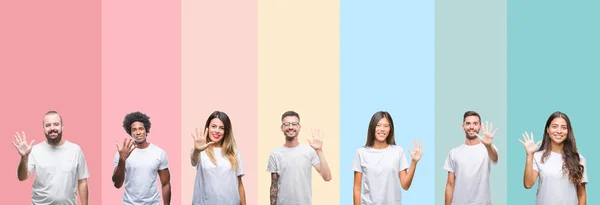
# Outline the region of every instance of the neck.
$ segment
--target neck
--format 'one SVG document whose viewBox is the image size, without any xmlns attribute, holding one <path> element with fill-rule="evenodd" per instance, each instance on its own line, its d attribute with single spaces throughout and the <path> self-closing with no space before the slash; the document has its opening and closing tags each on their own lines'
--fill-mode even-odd
<svg viewBox="0 0 600 205">
<path fill-rule="evenodd" d="M 558 153 L 563 154 L 563 149 L 564 145 L 563 143 L 557 144 L 553 142 L 552 141 L 551 146 L 552 151 Z"/>
<path fill-rule="evenodd" d="M 385 141 L 381 141 L 375 140 L 375 142 L 373 146 L 372 147 L 372 148 L 377 149 L 383 149 L 388 147 L 390 145 Z"/>
<path fill-rule="evenodd" d="M 140 149 L 144 149 L 148 147 L 150 144 L 148 141 L 144 141 L 144 142 L 140 144 L 136 143 L 135 142 L 136 148 Z"/>
<path fill-rule="evenodd" d="M 287 140 L 287 138 L 284 145 L 286 147 L 295 147 L 299 145 L 298 138 L 299 137 L 295 137 L 291 140 Z"/>
<path fill-rule="evenodd" d="M 61 139 L 58 143 L 54 144 L 56 143 L 50 143 L 50 141 L 47 141 L 47 143 L 53 147 L 59 146 L 64 144 L 66 141 L 63 139 Z"/>
<path fill-rule="evenodd" d="M 481 143 L 478 138 L 471 139 L 467 138 L 466 139 L 465 144 L 468 145 L 473 146 L 471 145 L 476 145 L 480 143 Z"/>
</svg>

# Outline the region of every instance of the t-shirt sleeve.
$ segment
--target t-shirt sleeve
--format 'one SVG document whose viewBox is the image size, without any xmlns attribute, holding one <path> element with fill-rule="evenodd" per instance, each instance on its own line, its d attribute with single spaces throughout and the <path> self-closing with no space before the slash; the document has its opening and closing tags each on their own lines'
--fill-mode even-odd
<svg viewBox="0 0 600 205">
<path fill-rule="evenodd" d="M 588 183 L 587 172 L 586 162 L 585 158 L 582 157 L 584 156 L 580 156 L 580 164 L 583 165 L 583 171 L 582 176 L 581 183 L 586 184 Z"/>
<path fill-rule="evenodd" d="M 363 172 L 361 164 L 361 157 L 359 151 L 361 149 L 357 150 L 354 158 L 352 162 L 351 170 L 357 172 Z"/>
<path fill-rule="evenodd" d="M 163 149 L 162 151 L 161 149 L 160 158 L 159 170 L 164 170 L 168 168 L 168 158 L 166 153 Z"/>
<path fill-rule="evenodd" d="M 445 161 L 444 168 L 446 171 L 451 172 L 455 172 L 455 167 L 454 160 L 452 155 L 452 151 L 450 151 Z"/>
<path fill-rule="evenodd" d="M 113 164 L 113 168 L 116 168 L 118 166 L 119 158 L 119 152 L 116 152 L 114 156 Z"/>
<path fill-rule="evenodd" d="M 28 170 L 29 174 L 33 173 L 35 170 L 35 154 L 34 154 L 36 151 L 35 145 L 32 149 L 32 150 L 29 155 L 28 162 Z"/>
<path fill-rule="evenodd" d="M 398 170 L 401 171 L 405 170 L 409 168 L 409 163 L 408 163 L 406 155 L 403 149 L 401 149 L 399 154 L 400 154 L 399 158 L 400 161 L 398 165 L 399 165 Z"/>
<path fill-rule="evenodd" d="M 534 153 L 534 155 L 532 165 L 533 170 L 537 171 L 538 172 L 539 172 L 539 168 L 538 161 L 540 161 L 540 156 L 542 156 Z"/>
<path fill-rule="evenodd" d="M 315 150 L 311 148 L 310 147 L 311 162 L 313 166 L 315 166 L 320 163 L 320 159 L 319 159 L 317 154 Z"/>
<path fill-rule="evenodd" d="M 237 172 L 237 176 L 244 176 L 244 172 L 242 159 L 241 154 L 239 151 L 235 152 L 237 153 L 238 167 Z"/>
<path fill-rule="evenodd" d="M 275 173 L 279 173 L 279 164 L 277 159 L 274 153 L 271 153 L 269 157 L 267 169 L 268 172 Z"/>
<path fill-rule="evenodd" d="M 79 146 L 78 151 L 79 152 L 78 154 L 79 156 L 77 169 L 78 179 L 80 180 L 85 179 L 89 177 L 89 174 L 87 165 L 84 154 L 81 148 Z"/>
</svg>

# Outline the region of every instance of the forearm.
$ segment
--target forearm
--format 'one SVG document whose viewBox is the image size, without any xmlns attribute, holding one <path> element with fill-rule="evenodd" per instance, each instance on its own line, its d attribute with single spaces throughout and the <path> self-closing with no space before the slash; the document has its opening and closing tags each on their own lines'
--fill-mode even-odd
<svg viewBox="0 0 600 205">
<path fill-rule="evenodd" d="M 453 192 L 454 187 L 449 185 L 447 185 L 445 191 L 445 205 L 450 205 L 452 204 Z"/>
<path fill-rule="evenodd" d="M 88 201 L 89 197 L 87 179 L 82 179 L 84 180 L 79 180 L 78 186 L 78 190 L 80 199 L 82 205 L 88 205 Z"/>
<path fill-rule="evenodd" d="M 413 160 L 414 161 L 412 161 L 407 173 L 403 179 L 401 179 L 401 183 L 402 187 L 404 190 L 408 190 L 410 187 L 412 183 L 412 179 L 413 180 L 417 165 L 417 162 Z"/>
<path fill-rule="evenodd" d="M 163 199 L 164 205 L 169 205 L 171 201 L 171 187 L 170 183 L 167 183 L 162 185 L 162 189 Z"/>
<path fill-rule="evenodd" d="M 487 146 L 486 144 L 485 148 L 486 147 L 488 154 L 488 155 L 492 162 L 497 163 L 498 161 L 498 152 L 494 149 L 492 145 Z"/>
<path fill-rule="evenodd" d="M 361 186 L 354 185 L 353 192 L 353 204 L 356 205 L 360 205 L 360 198 Z"/>
<path fill-rule="evenodd" d="M 279 175 L 275 173 L 272 173 L 272 181 L 270 189 L 270 203 L 271 205 L 275 205 L 277 204 L 278 192 L 279 191 L 278 186 L 278 181 Z"/>
<path fill-rule="evenodd" d="M 19 180 L 19 181 L 23 181 L 27 179 L 29 174 L 28 167 L 28 156 L 22 156 L 19 163 L 17 171 L 17 176 Z"/>
<path fill-rule="evenodd" d="M 586 205 L 587 203 L 586 194 L 587 196 L 585 185 L 579 185 L 577 188 L 578 201 L 578 205 Z"/>
<path fill-rule="evenodd" d="M 200 161 L 200 153 L 201 151 L 194 149 L 191 154 L 190 159 L 191 157 L 191 162 L 192 166 L 196 166 Z"/>
<path fill-rule="evenodd" d="M 119 160 L 118 164 L 113 173 L 112 180 L 115 188 L 120 188 L 123 184 L 125 176 L 125 161 L 123 160 Z"/>
<path fill-rule="evenodd" d="M 238 187 L 239 194 L 240 198 L 240 205 L 246 205 L 245 190 L 243 185 L 241 183 Z"/>
<path fill-rule="evenodd" d="M 529 189 L 534 186 L 535 180 L 533 166 L 533 154 L 529 154 L 528 152 L 526 159 L 526 163 L 524 173 L 523 183 L 525 188 L 528 189 Z"/>
<path fill-rule="evenodd" d="M 320 150 L 318 150 L 317 153 L 320 163 L 320 173 L 322 177 L 325 181 L 330 181 L 331 179 L 331 174 L 330 169 L 328 165 L 322 149 Z"/>
</svg>

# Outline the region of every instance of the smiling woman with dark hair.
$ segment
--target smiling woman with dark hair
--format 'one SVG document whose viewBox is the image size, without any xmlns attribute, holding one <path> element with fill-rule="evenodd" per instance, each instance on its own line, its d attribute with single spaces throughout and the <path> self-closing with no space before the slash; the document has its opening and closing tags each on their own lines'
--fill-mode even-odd
<svg viewBox="0 0 600 205">
<path fill-rule="evenodd" d="M 529 134 L 526 131 L 523 135 L 524 141 L 518 140 L 524 145 L 527 155 L 523 181 L 525 189 L 530 189 L 540 177 L 536 200 L 537 205 L 578 205 L 586 204 L 586 190 L 585 186 L 588 182 L 586 170 L 586 160 L 578 153 L 573 130 L 571 123 L 567 115 L 558 111 L 552 114 L 547 120 L 542 141 L 535 143 L 533 139 L 533 133 Z M 537 148 L 540 142 L 541 146 Z"/>
</svg>

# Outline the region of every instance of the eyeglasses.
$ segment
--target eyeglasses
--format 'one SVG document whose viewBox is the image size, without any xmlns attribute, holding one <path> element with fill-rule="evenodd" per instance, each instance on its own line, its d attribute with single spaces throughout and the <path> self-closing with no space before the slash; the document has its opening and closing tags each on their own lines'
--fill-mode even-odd
<svg viewBox="0 0 600 205">
<path fill-rule="evenodd" d="M 282 126 L 287 127 L 294 126 L 292 127 L 297 127 L 299 126 L 299 122 L 286 122 L 281 124 L 283 125 Z"/>
</svg>

